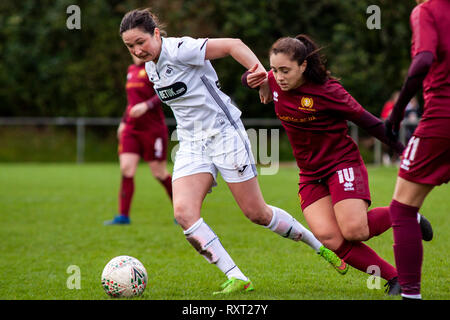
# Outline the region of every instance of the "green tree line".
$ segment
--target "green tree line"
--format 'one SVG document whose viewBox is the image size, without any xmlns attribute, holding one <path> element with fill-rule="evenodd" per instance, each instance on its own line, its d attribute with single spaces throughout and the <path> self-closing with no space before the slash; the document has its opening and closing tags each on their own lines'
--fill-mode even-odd
<svg viewBox="0 0 450 320">
<path fill-rule="evenodd" d="M 327 59 L 327 66 L 335 77 L 339 78 L 348 91 L 366 108 L 378 116 L 382 106 L 394 90 L 399 90 L 410 62 L 409 51 L 411 34 L 409 26 L 409 15 L 416 2 L 412 0 L 398 2 L 386 0 L 371 1 L 343 0 L 158 0 L 151 1 L 126 0 L 65 0 L 19 1 L 8 0 L 0 2 L 0 116 L 101 116 L 120 117 L 126 105 L 125 89 L 126 71 L 131 59 L 118 33 L 120 21 L 126 12 L 135 8 L 151 7 L 165 25 L 168 36 L 217 37 L 234 37 L 242 39 L 258 56 L 264 65 L 269 68 L 267 52 L 273 42 L 280 37 L 306 33 L 317 41 Z M 244 117 L 274 117 L 273 107 L 261 105 L 256 91 L 243 88 L 240 82 L 240 75 L 246 70 L 230 57 L 213 62 L 220 79 L 223 90 L 230 95 L 242 110 Z M 366 12 L 368 5 L 378 5 L 381 15 L 381 29 L 367 29 L 366 22 L 370 15 Z M 81 29 L 68 29 L 66 23 L 70 15 L 66 11 L 69 5 L 78 5 L 81 11 Z M 171 116 L 171 111 L 166 107 L 166 115 Z"/>
</svg>

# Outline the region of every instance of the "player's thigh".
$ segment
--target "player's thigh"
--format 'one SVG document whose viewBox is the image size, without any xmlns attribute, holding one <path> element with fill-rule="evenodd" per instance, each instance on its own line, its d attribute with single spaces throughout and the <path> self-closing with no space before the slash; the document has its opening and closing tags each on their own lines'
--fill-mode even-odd
<svg viewBox="0 0 450 320">
<path fill-rule="evenodd" d="M 332 250 L 337 250 L 344 240 L 335 216 L 331 196 L 329 195 L 321 198 L 310 204 L 302 210 L 306 220 L 311 231 L 319 241 L 320 241 L 328 248 Z"/>
<path fill-rule="evenodd" d="M 409 181 L 398 176 L 395 188 L 394 193 L 393 199 L 403 204 L 415 207 L 421 207 L 425 199 L 429 192 L 433 189 L 433 185 L 424 184 L 420 184 L 415 182 Z"/>
<path fill-rule="evenodd" d="M 351 241 L 358 241 L 363 240 L 368 238 L 369 234 L 368 222 L 367 217 L 367 212 L 368 204 L 365 200 L 359 199 L 344 199 L 334 204 L 334 210 L 337 222 L 342 233 L 345 239 Z"/>
<path fill-rule="evenodd" d="M 206 195 L 210 189 L 214 180 L 212 175 L 209 173 L 198 173 L 189 175 L 178 178 L 172 182 L 174 215 L 177 221 L 184 230 L 188 229 L 191 226 L 199 219 L 201 215 L 200 213 L 203 201 Z"/>
<path fill-rule="evenodd" d="M 327 182 L 330 192 L 337 221 L 343 235 L 346 240 L 354 241 L 365 240 L 369 235 L 369 231 L 367 221 L 367 209 L 371 200 L 368 176 L 367 170 L 364 164 L 356 163 L 352 165 L 346 165 L 330 176 Z"/>
<path fill-rule="evenodd" d="M 140 155 L 136 153 L 126 152 L 119 154 L 120 169 L 123 176 L 128 177 L 133 177 L 135 174 L 140 159 Z"/>
<path fill-rule="evenodd" d="M 258 177 L 254 177 L 250 179 L 242 182 L 227 183 L 230 190 L 238 205 L 245 215 L 252 221 L 259 224 L 264 225 L 268 225 L 270 222 L 272 217 L 271 210 L 266 204 L 263 197 L 257 178 Z"/>
</svg>

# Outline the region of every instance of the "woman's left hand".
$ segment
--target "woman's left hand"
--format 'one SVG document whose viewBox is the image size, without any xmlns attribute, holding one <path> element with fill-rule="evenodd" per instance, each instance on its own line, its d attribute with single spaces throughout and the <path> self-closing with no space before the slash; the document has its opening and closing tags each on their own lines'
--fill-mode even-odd
<svg viewBox="0 0 450 320">
<path fill-rule="evenodd" d="M 261 103 L 266 104 L 267 104 L 273 101 L 273 97 L 268 82 L 267 78 L 260 86 L 259 89 L 259 94 Z"/>
</svg>

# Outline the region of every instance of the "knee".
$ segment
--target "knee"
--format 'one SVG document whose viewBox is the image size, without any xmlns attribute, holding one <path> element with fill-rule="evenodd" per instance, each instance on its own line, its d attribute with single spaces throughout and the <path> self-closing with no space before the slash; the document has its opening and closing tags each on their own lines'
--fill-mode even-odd
<svg viewBox="0 0 450 320">
<path fill-rule="evenodd" d="M 158 180 L 163 181 L 168 177 L 168 175 L 163 173 L 159 173 L 161 174 L 153 174 L 154 178 Z"/>
<path fill-rule="evenodd" d="M 184 205 L 179 203 L 174 203 L 173 206 L 174 217 L 180 224 L 180 221 L 184 220 L 184 219 L 187 215 L 189 211 L 187 207 L 187 206 Z"/>
<path fill-rule="evenodd" d="M 272 210 L 267 206 L 247 206 L 243 208 L 241 208 L 245 216 L 251 221 L 256 224 L 266 226 L 270 224 L 272 217 Z"/>
<path fill-rule="evenodd" d="M 178 203 L 174 203 L 173 207 L 174 213 L 174 217 L 178 224 L 185 230 L 186 230 L 191 227 L 194 223 L 200 219 L 200 211 L 186 205 Z"/>
<path fill-rule="evenodd" d="M 328 233 L 323 233 L 321 234 L 315 234 L 316 238 L 326 247 L 331 250 L 334 251 L 338 249 L 342 242 L 342 236 L 336 234 Z"/>
<path fill-rule="evenodd" d="M 169 174 L 166 167 L 166 163 L 162 161 L 153 161 L 148 163 L 152 174 L 154 178 L 161 180 L 162 180 L 166 179 Z"/>
<path fill-rule="evenodd" d="M 126 177 L 134 177 L 135 172 L 136 168 L 133 164 L 125 162 L 124 163 L 120 163 L 120 170 L 122 175 Z"/>
<path fill-rule="evenodd" d="M 350 223 L 341 228 L 341 230 L 342 234 L 345 240 L 350 241 L 364 241 L 368 239 L 369 235 L 369 230 L 367 225 L 362 225 L 358 223 Z"/>
<path fill-rule="evenodd" d="M 168 174 L 165 169 L 154 169 L 154 167 L 151 171 L 154 178 L 160 180 L 165 180 L 167 178 Z"/>
</svg>

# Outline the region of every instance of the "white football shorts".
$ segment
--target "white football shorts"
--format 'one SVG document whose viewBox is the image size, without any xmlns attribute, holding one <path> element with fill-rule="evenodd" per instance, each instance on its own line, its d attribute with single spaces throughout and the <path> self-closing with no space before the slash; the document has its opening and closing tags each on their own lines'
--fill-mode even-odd
<svg viewBox="0 0 450 320">
<path fill-rule="evenodd" d="M 172 178 L 172 182 L 181 177 L 192 175 L 198 173 L 209 173 L 214 177 L 213 187 L 217 185 L 217 174 L 219 171 L 225 182 L 231 183 L 244 182 L 258 175 L 257 173 L 249 139 L 241 120 L 239 119 L 234 123 L 238 130 L 230 124 L 224 126 L 223 130 L 216 134 L 201 140 L 193 141 L 180 141 L 179 145 L 179 149 L 176 154 Z"/>
</svg>

